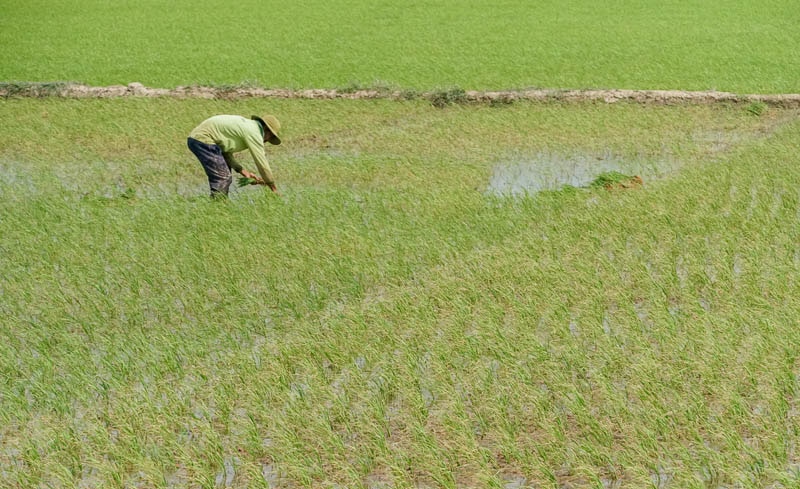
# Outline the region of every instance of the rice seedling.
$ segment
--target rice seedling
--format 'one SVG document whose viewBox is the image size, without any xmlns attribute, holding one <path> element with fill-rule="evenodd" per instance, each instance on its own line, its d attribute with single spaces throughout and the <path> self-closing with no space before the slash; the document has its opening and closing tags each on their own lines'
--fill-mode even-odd
<svg viewBox="0 0 800 489">
<path fill-rule="evenodd" d="M 0 405 L 0 482 L 7 487 L 421 487 L 708 487 L 790 487 L 797 484 L 797 327 L 799 175 L 797 111 L 774 108 L 755 118 L 738 106 L 661 106 L 515 103 L 498 109 L 483 105 L 432 106 L 428 101 L 267 101 L 9 99 L 0 103 L 0 121 L 8 134 L 0 143 Z M 187 132 L 208 113 L 251 113 L 277 112 L 287 121 L 283 144 L 268 153 L 285 198 L 276 200 L 257 186 L 235 187 L 226 206 L 209 201 L 203 171 L 183 145 Z M 494 168 L 512 161 L 541 163 L 548 158 L 572 163 L 590 179 L 632 174 L 630 165 L 670 163 L 637 191 L 609 192 L 586 185 L 569 192 L 490 193 Z"/>
</svg>

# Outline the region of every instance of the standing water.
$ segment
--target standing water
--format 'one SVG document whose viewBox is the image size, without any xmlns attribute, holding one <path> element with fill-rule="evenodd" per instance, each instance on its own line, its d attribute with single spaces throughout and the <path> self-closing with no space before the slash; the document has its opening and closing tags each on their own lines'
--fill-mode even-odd
<svg viewBox="0 0 800 489">
<path fill-rule="evenodd" d="M 507 159 L 495 164 L 486 193 L 497 195 L 520 195 L 533 194 L 543 191 L 558 190 L 566 186 L 585 187 L 590 184 L 602 173 L 614 171 L 629 175 L 638 175 L 647 180 L 677 169 L 678 163 L 667 158 L 651 160 L 639 157 L 625 157 L 609 153 L 599 154 L 578 154 L 566 155 L 551 153 L 540 153 L 533 155 Z"/>
</svg>

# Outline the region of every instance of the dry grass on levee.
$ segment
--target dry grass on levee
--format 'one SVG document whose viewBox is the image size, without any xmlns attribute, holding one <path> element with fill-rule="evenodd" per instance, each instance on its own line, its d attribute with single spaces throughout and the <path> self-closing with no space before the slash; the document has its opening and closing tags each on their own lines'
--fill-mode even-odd
<svg viewBox="0 0 800 489">
<path fill-rule="evenodd" d="M 318 101 L 15 100 L 3 102 L 0 121 L 9 136 L 0 141 L 0 333 L 0 485 L 7 487 L 660 487 L 792 487 L 798 483 L 798 256 L 800 126 L 796 112 L 771 109 L 758 116 L 741 107 L 663 107 L 525 104 L 434 108 L 422 102 Z M 284 199 L 249 188 L 237 189 L 225 205 L 208 200 L 201 169 L 184 147 L 185 135 L 207 113 L 278 113 L 287 121 L 284 145 L 270 152 Z M 643 175 L 643 186 L 605 190 L 569 178 L 592 171 Z M 514 194 L 515 185 L 539 185 L 533 195 Z"/>
</svg>

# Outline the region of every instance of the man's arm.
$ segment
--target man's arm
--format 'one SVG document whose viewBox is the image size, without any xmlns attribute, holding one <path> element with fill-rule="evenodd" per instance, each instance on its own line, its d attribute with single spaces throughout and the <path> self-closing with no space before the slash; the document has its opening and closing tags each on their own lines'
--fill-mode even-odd
<svg viewBox="0 0 800 489">
<path fill-rule="evenodd" d="M 273 192 L 277 192 L 277 188 L 275 184 L 273 175 L 269 164 L 264 152 L 264 145 L 262 141 L 251 138 L 246 142 L 259 172 L 261 176 L 262 183 L 270 187 Z"/>
<path fill-rule="evenodd" d="M 222 154 L 226 162 L 231 169 L 245 176 L 243 172 L 243 168 L 234 157 L 233 153 L 226 152 Z"/>
<path fill-rule="evenodd" d="M 243 168 L 241 164 L 237 161 L 232 153 L 223 153 L 223 157 L 225 158 L 226 162 L 230 168 L 245 177 L 254 179 L 259 180 L 257 175 Z"/>
</svg>

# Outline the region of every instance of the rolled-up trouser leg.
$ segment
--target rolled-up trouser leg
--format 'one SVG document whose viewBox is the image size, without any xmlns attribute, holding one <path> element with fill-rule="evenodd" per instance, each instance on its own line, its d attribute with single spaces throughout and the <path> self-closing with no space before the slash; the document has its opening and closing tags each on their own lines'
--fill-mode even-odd
<svg viewBox="0 0 800 489">
<path fill-rule="evenodd" d="M 230 168 L 224 158 L 221 149 L 216 145 L 208 145 L 192 138 L 188 138 L 187 144 L 190 150 L 197 158 L 203 167 L 208 178 L 212 198 L 221 195 L 227 196 L 233 179 Z"/>
</svg>

